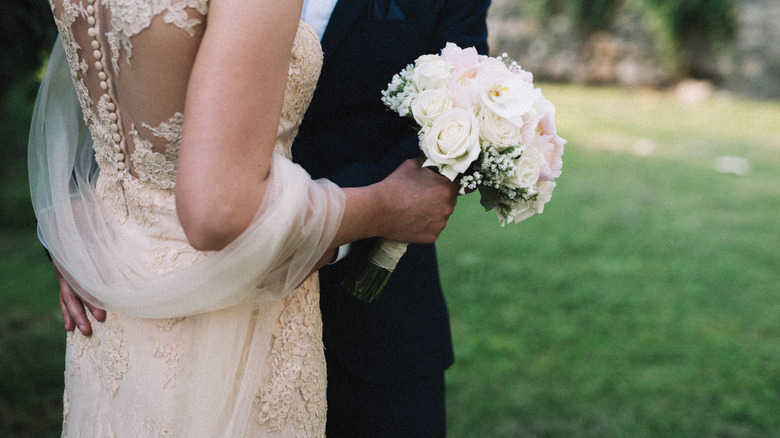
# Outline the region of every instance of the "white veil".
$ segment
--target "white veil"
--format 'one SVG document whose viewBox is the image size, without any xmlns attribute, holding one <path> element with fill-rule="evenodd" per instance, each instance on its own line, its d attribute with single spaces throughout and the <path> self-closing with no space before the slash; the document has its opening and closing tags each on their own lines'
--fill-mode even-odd
<svg viewBox="0 0 780 438">
<path fill-rule="evenodd" d="M 224 250 L 210 253 L 189 266 L 159 275 L 151 274 L 146 266 L 126 257 L 112 227 L 113 221 L 94 194 L 99 170 L 95 162 L 90 133 L 84 121 L 62 45 L 59 38 L 54 46 L 37 99 L 29 140 L 29 172 L 32 200 L 42 236 L 56 264 L 82 298 L 103 308 L 133 316 L 152 318 L 181 317 L 229 307 L 245 302 L 279 299 L 302 282 L 331 242 L 340 223 L 345 201 L 343 191 L 328 181 L 312 181 L 305 171 L 287 159 L 275 154 L 264 200 L 249 228 Z"/>
</svg>

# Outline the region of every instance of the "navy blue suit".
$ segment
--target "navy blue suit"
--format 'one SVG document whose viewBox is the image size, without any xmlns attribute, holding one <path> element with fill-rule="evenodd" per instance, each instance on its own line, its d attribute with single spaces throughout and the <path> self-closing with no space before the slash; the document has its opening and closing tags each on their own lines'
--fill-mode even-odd
<svg viewBox="0 0 780 438">
<path fill-rule="evenodd" d="M 490 0 L 339 0 L 323 37 L 324 65 L 317 89 L 293 147 L 293 158 L 315 178 L 328 178 L 343 187 L 363 186 L 380 181 L 407 159 L 420 155 L 416 134 L 407 122 L 381 104 L 381 92 L 396 73 L 424 53 L 438 53 L 449 41 L 464 47 L 475 46 L 482 54 L 487 51 L 486 15 Z M 383 294 L 371 304 L 360 302 L 339 287 L 341 279 L 365 254 L 373 242 L 356 242 L 347 259 L 321 270 L 321 305 L 328 372 L 328 435 L 333 436 L 429 436 L 434 432 L 421 431 L 419 423 L 442 423 L 434 427 L 443 434 L 443 373 L 453 362 L 449 317 L 439 281 L 434 245 L 411 245 L 394 272 Z M 396 405 L 421 404 L 409 407 L 422 418 L 412 419 L 404 412 L 393 412 L 392 393 L 366 393 L 362 401 L 357 381 L 390 391 L 405 384 L 418 394 L 433 394 L 418 401 L 401 394 Z M 402 427 L 393 432 L 386 418 L 393 418 Z M 361 414 L 357 407 L 375 411 L 375 415 Z M 426 407 L 430 399 L 440 406 Z M 401 432 L 405 426 L 418 432 Z"/>
</svg>

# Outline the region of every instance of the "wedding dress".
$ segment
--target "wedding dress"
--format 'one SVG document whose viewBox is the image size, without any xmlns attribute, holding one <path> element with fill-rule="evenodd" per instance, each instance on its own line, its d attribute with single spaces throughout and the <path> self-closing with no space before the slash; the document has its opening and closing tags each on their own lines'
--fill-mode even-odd
<svg viewBox="0 0 780 438">
<path fill-rule="evenodd" d="M 226 436 L 324 436 L 326 379 L 317 277 L 312 275 L 296 288 L 335 233 L 343 206 L 339 189 L 310 181 L 289 160 L 291 143 L 314 91 L 323 57 L 315 32 L 302 21 L 295 39 L 272 168 L 277 194 L 268 193 L 257 219 L 271 218 L 226 251 L 243 262 L 223 268 L 222 253 L 203 253 L 189 246 L 175 213 L 174 192 L 187 77 L 206 21 L 209 0 L 52 0 L 52 7 L 60 35 L 68 77 L 75 85 L 79 111 L 89 129 L 90 157 L 86 158 L 86 180 L 74 182 L 68 170 L 70 200 L 86 187 L 94 190 L 96 211 L 87 213 L 88 196 L 67 206 L 68 220 L 48 204 L 57 204 L 39 185 L 58 190 L 51 164 L 56 160 L 31 151 L 31 161 L 42 163 L 31 178 L 33 190 L 45 193 L 35 211 L 55 260 L 80 292 L 109 311 L 104 323 L 91 322 L 95 332 L 88 338 L 76 331 L 67 334 L 63 436 L 171 437 Z M 67 240 L 85 227 L 78 218 L 95 216 L 83 240 L 98 232 L 102 237 L 75 262 L 67 263 L 77 245 Z M 41 134 L 52 142 L 64 141 L 58 131 L 47 135 L 64 111 L 53 109 L 56 99 L 39 97 L 39 105 L 51 107 L 39 122 Z M 266 229 L 272 230 L 268 249 L 254 247 Z M 313 240 L 303 261 L 294 261 L 307 238 Z M 326 211 L 317 222 L 318 212 L 306 210 L 319 201 Z M 319 224 L 303 237 L 297 238 L 311 221 Z M 55 233 L 68 222 L 76 231 Z M 55 70 L 58 63 L 55 49 L 49 68 Z"/>
</svg>

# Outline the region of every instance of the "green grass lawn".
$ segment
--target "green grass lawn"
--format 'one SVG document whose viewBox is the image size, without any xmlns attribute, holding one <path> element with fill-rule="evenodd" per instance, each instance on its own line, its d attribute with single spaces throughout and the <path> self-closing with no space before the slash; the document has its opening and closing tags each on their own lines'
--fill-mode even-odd
<svg viewBox="0 0 780 438">
<path fill-rule="evenodd" d="M 501 229 L 492 213 L 483 213 L 474 194 L 462 199 L 439 244 L 443 281 L 451 312 L 457 361 L 447 374 L 450 437 L 780 437 L 780 147 L 780 103 L 749 101 L 717 95 L 695 106 L 682 106 L 671 93 L 544 85 L 545 95 L 558 106 L 559 133 L 569 140 L 564 158 L 564 172 L 544 214 Z M 64 343 L 53 275 L 38 246 L 24 202 L 24 176 L 22 171 L 3 174 L 0 201 L 11 202 L 15 213 L 0 214 L 0 296 L 3 310 L 0 320 L 0 436 L 59 436 Z M 716 164 L 722 156 L 745 158 L 751 167 L 744 175 L 717 172 Z"/>
<path fill-rule="evenodd" d="M 463 199 L 439 243 L 442 274 L 451 311 L 457 361 L 448 374 L 449 425 L 451 437 L 780 437 L 780 132 L 780 104 L 749 102 L 718 96 L 693 108 L 682 107 L 671 94 L 547 85 L 544 92 L 558 107 L 558 130 L 570 141 L 564 157 L 564 173 L 544 214 L 501 230 L 492 214 L 481 212 L 475 199 Z M 721 174 L 714 167 L 721 155 L 747 158 L 751 168 L 746 175 Z"/>
</svg>

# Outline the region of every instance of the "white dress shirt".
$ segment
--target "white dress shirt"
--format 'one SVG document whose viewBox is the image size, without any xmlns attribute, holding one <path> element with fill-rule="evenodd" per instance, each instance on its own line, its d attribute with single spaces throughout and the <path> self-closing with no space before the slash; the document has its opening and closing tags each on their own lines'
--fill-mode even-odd
<svg viewBox="0 0 780 438">
<path fill-rule="evenodd" d="M 333 11 L 338 0 L 304 0 L 301 19 L 313 28 L 321 40 Z"/>
</svg>

